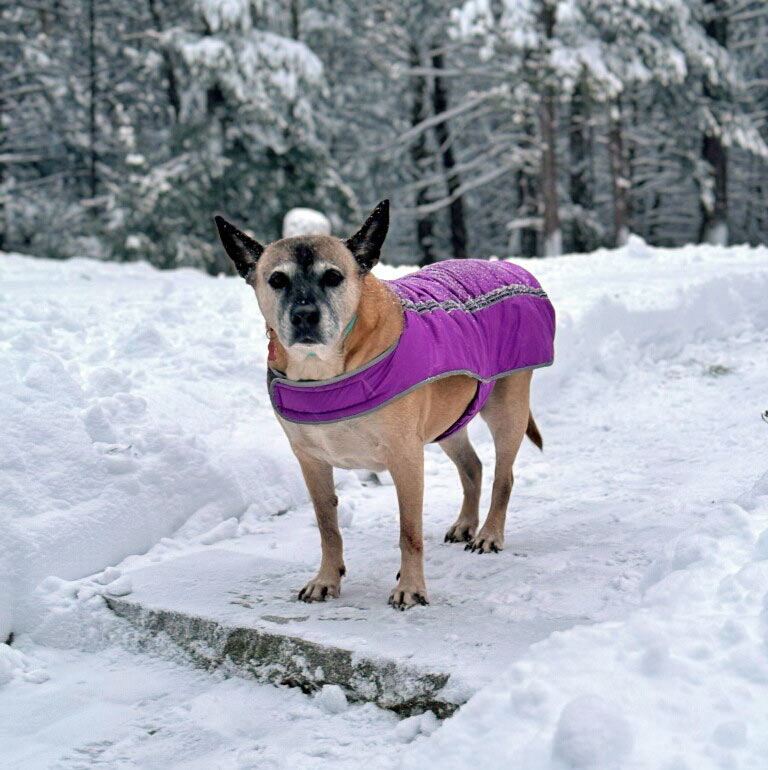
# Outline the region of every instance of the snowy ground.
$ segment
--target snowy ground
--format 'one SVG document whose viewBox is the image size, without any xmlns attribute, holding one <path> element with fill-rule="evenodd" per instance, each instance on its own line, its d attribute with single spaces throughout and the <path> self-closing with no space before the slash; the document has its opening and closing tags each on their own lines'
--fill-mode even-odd
<svg viewBox="0 0 768 770">
<path fill-rule="evenodd" d="M 320 546 L 297 467 L 270 411 L 263 383 L 266 342 L 254 298 L 240 280 L 80 260 L 54 262 L 0 256 L 0 425 L 0 639 L 14 632 L 13 646 L 0 645 L 0 714 L 0 768 L 166 768 L 359 767 L 363 756 L 375 767 L 468 768 L 482 758 L 487 768 L 761 768 L 768 753 L 768 429 L 759 414 L 768 407 L 768 250 L 742 247 L 656 250 L 634 240 L 624 250 L 531 262 L 558 309 L 557 363 L 534 376 L 534 411 L 546 441 L 543 456 L 528 444 L 519 458 L 504 553 L 481 557 L 442 543 L 442 534 L 457 512 L 460 490 L 452 465 L 435 446 L 427 450 L 426 568 L 432 606 L 392 617 L 404 641 L 415 646 L 425 624 L 442 631 L 446 649 L 463 630 L 446 624 L 451 608 L 473 604 L 496 621 L 495 640 L 510 638 L 524 622 L 538 631 L 536 643 L 510 649 L 510 662 L 439 730 L 428 716 L 404 721 L 371 706 L 347 706 L 332 690 L 314 698 L 238 679 L 225 680 L 131 651 L 130 635 L 104 608 L 99 592 L 130 593 L 130 570 L 214 547 L 295 562 L 297 589 L 316 567 Z M 385 603 L 397 566 L 397 529 L 391 481 L 375 487 L 351 473 L 338 473 L 348 572 L 342 596 L 387 622 Z M 470 431 L 487 470 L 492 456 L 491 441 L 479 420 Z"/>
</svg>

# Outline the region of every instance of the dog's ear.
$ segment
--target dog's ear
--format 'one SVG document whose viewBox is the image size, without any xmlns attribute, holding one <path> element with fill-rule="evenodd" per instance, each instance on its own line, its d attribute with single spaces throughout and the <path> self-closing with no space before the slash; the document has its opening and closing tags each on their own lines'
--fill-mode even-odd
<svg viewBox="0 0 768 770">
<path fill-rule="evenodd" d="M 362 273 L 369 272 L 379 259 L 381 248 L 387 234 L 389 223 L 389 200 L 385 199 L 380 202 L 369 216 L 358 232 L 346 241 L 345 244 L 355 258 Z"/>
<path fill-rule="evenodd" d="M 263 246 L 239 230 L 221 216 L 215 216 L 215 220 L 221 240 L 228 255 L 233 262 L 239 274 L 246 279 L 251 271 L 256 265 L 264 250 Z"/>
</svg>

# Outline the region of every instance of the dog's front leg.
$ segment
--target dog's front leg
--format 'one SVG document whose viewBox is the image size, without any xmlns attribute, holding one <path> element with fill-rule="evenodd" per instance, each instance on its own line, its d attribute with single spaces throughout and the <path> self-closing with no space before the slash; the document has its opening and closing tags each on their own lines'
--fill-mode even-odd
<svg viewBox="0 0 768 770">
<path fill-rule="evenodd" d="M 389 464 L 389 469 L 396 487 L 400 518 L 400 534 L 401 566 L 398 576 L 398 582 L 389 597 L 389 604 L 398 609 L 403 609 L 420 604 L 424 605 L 428 604 L 423 565 L 423 548 L 422 525 L 424 477 L 424 462 L 423 447 L 419 445 L 408 449 L 400 448 L 397 458 L 392 458 Z"/>
<path fill-rule="evenodd" d="M 298 594 L 298 599 L 308 602 L 325 600 L 327 596 L 339 597 L 341 580 L 346 571 L 343 560 L 343 544 L 338 525 L 337 509 L 338 499 L 335 494 L 333 478 L 333 469 L 331 465 L 296 451 L 301 468 L 314 508 L 320 533 L 322 554 L 320 568 L 316 577 L 308 582 Z"/>
</svg>

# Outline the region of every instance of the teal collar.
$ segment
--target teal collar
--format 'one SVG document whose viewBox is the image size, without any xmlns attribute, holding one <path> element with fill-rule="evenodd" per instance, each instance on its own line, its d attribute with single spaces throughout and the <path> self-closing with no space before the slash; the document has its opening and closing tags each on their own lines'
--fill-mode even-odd
<svg viewBox="0 0 768 770">
<path fill-rule="evenodd" d="M 353 328 L 356 322 L 357 318 L 357 314 L 354 314 L 352 318 L 346 327 L 344 333 L 344 341 Z"/>
</svg>

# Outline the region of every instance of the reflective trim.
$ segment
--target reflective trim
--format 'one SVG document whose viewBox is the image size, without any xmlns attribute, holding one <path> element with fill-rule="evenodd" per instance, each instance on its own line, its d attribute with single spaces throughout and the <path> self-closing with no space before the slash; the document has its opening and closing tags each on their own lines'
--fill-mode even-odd
<svg viewBox="0 0 768 770">
<path fill-rule="evenodd" d="M 419 382 L 400 392 L 378 405 L 352 415 L 324 420 L 308 420 L 292 419 L 281 414 L 274 402 L 273 391 L 276 384 L 280 382 L 282 378 L 276 377 L 268 378 L 270 399 L 274 410 L 280 419 L 296 424 L 319 425 L 336 423 L 364 416 L 380 409 L 421 386 L 446 377 L 461 375 L 472 377 L 482 383 L 491 382 L 509 375 L 513 373 L 551 366 L 553 361 L 549 362 L 508 370 L 492 377 L 484 378 L 468 370 L 455 370 L 435 375 Z M 332 381 L 330 380 L 299 382 L 282 380 L 294 386 L 299 385 L 305 386 L 323 384 Z M 343 379 L 343 376 L 335 379 Z"/>
<path fill-rule="evenodd" d="M 429 300 L 417 302 L 401 298 L 402 304 L 404 308 L 421 314 L 438 310 L 449 312 L 460 310 L 471 313 L 479 311 L 499 302 L 514 296 L 533 296 L 539 298 L 548 299 L 547 294 L 543 289 L 520 284 L 514 284 L 506 286 L 499 287 L 487 293 L 462 302 L 455 300 L 448 300 L 439 302 L 435 300 Z"/>
</svg>

